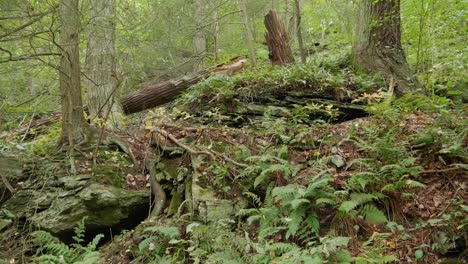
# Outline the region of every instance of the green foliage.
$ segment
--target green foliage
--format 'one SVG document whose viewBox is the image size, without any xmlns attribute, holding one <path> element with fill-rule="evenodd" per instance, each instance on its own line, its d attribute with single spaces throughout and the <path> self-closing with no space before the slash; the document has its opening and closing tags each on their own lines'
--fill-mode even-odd
<svg viewBox="0 0 468 264">
<path fill-rule="evenodd" d="M 29 144 L 29 146 L 34 154 L 40 156 L 46 156 L 51 154 L 49 153 L 53 153 L 56 147 L 61 131 L 61 129 L 58 123 L 57 123 L 52 126 L 48 126 L 48 132 L 36 137 L 36 139 Z"/>
<path fill-rule="evenodd" d="M 287 179 L 296 175 L 300 168 L 294 165 L 291 165 L 287 159 L 288 153 L 288 147 L 284 145 L 277 148 L 271 148 L 263 152 L 266 154 L 255 156 L 251 156 L 245 160 L 249 162 L 254 165 L 249 166 L 239 175 L 242 177 L 246 177 L 249 179 L 253 179 L 253 187 L 255 188 L 266 181 L 270 179 L 272 176 L 277 177 L 285 178 Z"/>
<path fill-rule="evenodd" d="M 206 110 L 207 107 L 211 107 L 214 101 L 219 108 L 219 102 L 225 103 L 230 102 L 234 99 L 246 102 L 254 101 L 263 95 L 272 95 L 279 94 L 289 91 L 296 91 L 309 92 L 315 94 L 319 94 L 325 91 L 329 93 L 340 87 L 345 90 L 352 90 L 360 92 L 365 92 L 376 91 L 384 85 L 382 78 L 378 76 L 368 75 L 362 73 L 358 74 L 353 72 L 349 59 L 350 52 L 346 51 L 335 54 L 325 53 L 307 64 L 300 64 L 281 67 L 265 66 L 252 70 L 248 70 L 242 73 L 230 77 L 215 75 L 192 87 L 182 95 L 181 102 L 191 105 L 196 104 L 198 109 Z"/>
<path fill-rule="evenodd" d="M 353 174 L 348 181 L 347 199 L 342 202 L 338 210 L 344 215 L 352 218 L 357 217 L 361 217 L 368 222 L 376 224 L 383 223 L 387 221 L 385 214 L 378 208 L 378 204 L 388 198 L 397 195 L 401 195 L 401 191 L 411 188 L 422 188 L 426 186 L 413 179 L 418 176 L 423 167 L 416 165 L 416 160 L 413 153 L 407 150 L 408 143 L 397 139 L 399 128 L 394 128 L 384 132 L 381 128 L 376 128 L 371 127 L 359 127 L 359 131 L 360 135 L 353 136 L 350 140 L 366 155 L 366 158 L 357 159 L 352 162 L 351 166 L 360 168 L 361 171 Z"/>
<path fill-rule="evenodd" d="M 363 253 L 358 256 L 354 258 L 355 263 L 364 264 L 383 263 L 381 264 L 390 263 L 394 263 L 399 261 L 398 256 L 391 254 L 385 254 L 386 249 L 384 245 L 380 241 L 384 240 L 389 237 L 390 233 L 379 233 L 375 232 L 366 242 L 362 243 L 361 248 L 363 249 Z"/>
<path fill-rule="evenodd" d="M 285 231 L 285 237 L 287 242 L 293 237 L 309 241 L 318 235 L 320 225 L 316 211 L 321 207 L 328 205 L 334 205 L 336 201 L 332 188 L 330 187 L 331 177 L 324 172 L 313 177 L 307 188 L 294 184 L 274 188 L 267 193 L 267 197 L 272 196 L 266 203 L 263 203 L 263 207 L 259 209 L 243 209 L 238 213 L 242 216 L 247 216 L 247 223 L 260 222 L 259 233 L 259 241 L 263 241 L 274 234 Z"/>
<path fill-rule="evenodd" d="M 60 240 L 49 233 L 45 231 L 36 231 L 32 233 L 33 242 L 38 248 L 36 252 L 35 260 L 39 263 L 78 263 L 80 264 L 97 263 L 102 255 L 97 250 L 98 242 L 104 237 L 102 234 L 98 235 L 86 246 L 82 246 L 81 244 L 84 240 L 85 226 L 85 219 L 84 217 L 77 227 L 75 227 L 75 235 L 72 239 L 76 242 L 69 246 L 60 241 Z"/>
<path fill-rule="evenodd" d="M 172 260 L 179 260 L 184 258 L 183 247 L 185 245 L 179 242 L 185 242 L 182 240 L 178 240 L 181 236 L 180 232 L 178 228 L 174 226 L 151 226 L 147 227 L 143 230 L 143 239 L 138 246 L 139 250 L 139 254 L 143 256 L 148 260 L 156 259 L 161 261 L 166 258 L 164 255 L 166 251 L 171 249 Z"/>
</svg>

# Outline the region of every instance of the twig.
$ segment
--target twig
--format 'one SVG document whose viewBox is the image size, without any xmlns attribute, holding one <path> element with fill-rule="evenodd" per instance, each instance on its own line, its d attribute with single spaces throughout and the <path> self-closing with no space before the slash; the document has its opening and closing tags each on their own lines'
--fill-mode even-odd
<svg viewBox="0 0 468 264">
<path fill-rule="evenodd" d="M 25 132 L 20 142 L 22 143 L 25 139 L 31 127 L 31 125 L 34 119 L 35 115 L 35 113 L 33 113 L 31 117 L 31 119 Z"/>
<path fill-rule="evenodd" d="M 215 159 L 214 154 L 210 152 L 206 151 L 201 151 L 195 150 L 188 146 L 182 143 L 176 138 L 171 134 L 161 129 L 154 128 L 154 131 L 168 138 L 175 144 L 180 147 L 184 149 L 188 152 L 193 155 L 205 155 L 209 156 L 213 159 Z"/>
<path fill-rule="evenodd" d="M 429 174 L 436 173 L 447 172 L 459 170 L 464 168 L 460 167 L 456 166 L 457 167 L 445 168 L 447 169 L 433 170 L 426 170 L 421 172 L 421 174 Z"/>
<path fill-rule="evenodd" d="M 13 194 L 14 194 L 15 190 L 10 183 L 4 174 L 0 172 L 0 176 L 4 184 L 9 191 Z"/>
<path fill-rule="evenodd" d="M 176 138 L 171 134 L 166 131 L 157 128 L 153 128 L 153 132 L 154 131 L 166 137 L 172 141 L 173 143 L 182 148 L 186 150 L 189 154 L 196 155 L 206 155 L 210 157 L 211 159 L 215 159 L 215 156 L 217 156 L 239 167 L 244 167 L 242 168 L 248 167 L 248 165 L 236 161 L 230 158 L 224 154 L 215 152 L 210 152 L 205 150 L 203 151 L 195 150 L 188 146 L 182 143 Z"/>
</svg>

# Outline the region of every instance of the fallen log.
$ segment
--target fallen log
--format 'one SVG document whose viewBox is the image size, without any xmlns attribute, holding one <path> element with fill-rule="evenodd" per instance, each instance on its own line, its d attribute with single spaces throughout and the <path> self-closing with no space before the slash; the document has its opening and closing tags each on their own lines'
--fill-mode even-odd
<svg viewBox="0 0 468 264">
<path fill-rule="evenodd" d="M 35 128 L 37 128 L 41 126 L 47 125 L 53 121 L 56 120 L 60 119 L 63 115 L 60 113 L 56 113 L 52 115 L 47 117 L 34 120 L 34 119 L 30 122 L 15 129 L 1 133 L 0 135 L 0 139 L 4 139 L 10 136 L 10 135 L 14 135 L 27 133 L 30 129 Z"/>
<path fill-rule="evenodd" d="M 244 58 L 227 65 L 219 65 L 191 74 L 178 78 L 160 82 L 155 84 L 153 83 L 147 83 L 144 88 L 121 97 L 120 101 L 122 106 L 123 111 L 126 115 L 139 112 L 151 108 L 170 102 L 176 98 L 181 92 L 194 85 L 213 74 L 231 75 L 242 71 L 245 69 L 247 61 Z"/>
</svg>

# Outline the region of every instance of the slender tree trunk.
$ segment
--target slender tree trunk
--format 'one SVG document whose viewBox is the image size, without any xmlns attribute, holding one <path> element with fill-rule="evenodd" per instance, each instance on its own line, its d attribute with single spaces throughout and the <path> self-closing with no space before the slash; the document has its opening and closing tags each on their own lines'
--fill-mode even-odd
<svg viewBox="0 0 468 264">
<path fill-rule="evenodd" d="M 285 9 L 284 10 L 285 14 L 284 15 L 284 24 L 285 28 L 289 33 L 290 25 L 290 8 L 290 4 L 289 0 L 284 0 Z"/>
<path fill-rule="evenodd" d="M 306 52 L 304 48 L 302 35 L 301 26 L 301 15 L 300 0 L 294 0 L 295 12 L 295 19 L 296 25 L 295 27 L 297 32 L 296 32 L 299 48 L 300 53 L 301 57 L 301 62 L 304 63 L 306 62 L 306 56 L 307 58 Z"/>
<path fill-rule="evenodd" d="M 205 4 L 204 0 L 194 0 L 194 14 L 196 29 L 193 39 L 195 57 L 198 59 L 194 66 L 194 70 L 197 71 L 201 70 L 203 67 L 203 60 L 206 55 L 206 39 L 205 32 L 203 28 L 203 23 Z"/>
<path fill-rule="evenodd" d="M 253 44 L 253 40 L 252 33 L 249 26 L 249 21 L 247 9 L 247 5 L 246 0 L 240 0 L 239 4 L 242 14 L 242 21 L 244 28 L 244 33 L 247 43 L 250 57 L 253 67 L 256 67 L 257 65 L 256 57 Z"/>
<path fill-rule="evenodd" d="M 217 7 L 216 0 L 210 0 L 210 4 L 212 9 L 213 23 L 214 23 L 213 30 L 213 45 L 215 61 L 217 62 L 218 60 L 218 53 L 219 33 L 219 23 L 218 12 Z"/>
<path fill-rule="evenodd" d="M 61 95 L 61 100 L 63 116 L 62 121 L 62 130 L 59 145 L 69 144 L 71 150 L 75 143 L 84 138 L 84 127 L 86 123 L 84 117 L 80 81 L 80 62 L 79 58 L 80 26 L 79 0 L 61 0 L 59 7 L 59 16 L 61 24 L 60 41 L 61 51 L 62 55 L 60 61 L 59 79 Z"/>
<path fill-rule="evenodd" d="M 401 44 L 400 15 L 400 0 L 361 0 L 359 4 L 359 13 L 356 34 L 356 40 L 353 47 L 353 52 L 355 60 L 358 66 L 372 72 L 382 72 L 389 82 L 394 84 L 393 88 L 397 96 L 414 91 L 421 86 L 411 71 L 406 59 L 406 56 Z"/>
<path fill-rule="evenodd" d="M 292 63 L 294 63 L 294 59 L 291 48 L 289 44 L 289 38 L 285 29 L 278 16 L 275 11 L 271 10 L 265 17 L 264 23 L 267 30 L 265 34 L 265 38 L 269 49 L 269 56 L 270 60 L 273 65 L 282 65 Z"/>
<path fill-rule="evenodd" d="M 116 68 L 115 28 L 115 23 L 114 23 L 116 4 L 115 0 L 91 0 L 89 32 L 87 45 L 86 64 L 86 81 L 88 100 L 88 107 L 92 120 L 97 117 L 102 118 L 109 116 L 110 128 L 115 128 L 118 124 L 114 114 L 121 111 L 118 103 L 115 102 L 116 95 L 118 95 L 117 87 Z"/>
</svg>

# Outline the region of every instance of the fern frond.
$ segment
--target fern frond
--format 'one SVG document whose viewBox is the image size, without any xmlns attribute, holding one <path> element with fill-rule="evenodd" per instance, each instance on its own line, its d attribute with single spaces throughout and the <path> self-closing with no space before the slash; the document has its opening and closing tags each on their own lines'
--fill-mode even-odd
<svg viewBox="0 0 468 264">
<path fill-rule="evenodd" d="M 323 205 L 321 204 L 335 205 L 337 203 L 336 199 L 330 198 L 320 198 L 315 201 L 315 205 Z"/>
<path fill-rule="evenodd" d="M 331 177 L 329 176 L 325 176 L 325 177 L 318 180 L 314 181 L 308 186 L 304 196 L 308 197 L 310 196 L 314 196 L 316 190 L 319 189 L 326 187 L 329 187 L 330 182 L 332 182 L 333 181 Z"/>
<path fill-rule="evenodd" d="M 78 244 L 82 243 L 84 240 L 85 233 L 86 229 L 85 222 L 86 221 L 88 217 L 84 216 L 78 224 L 74 229 L 75 236 L 73 236 L 73 240 Z"/>
<path fill-rule="evenodd" d="M 289 184 L 289 185 L 281 187 L 277 187 L 272 190 L 272 196 L 277 199 L 284 201 L 284 202 L 288 202 L 294 199 L 296 196 L 298 192 L 299 186 L 294 184 Z"/>
<path fill-rule="evenodd" d="M 397 256 L 392 254 L 393 255 L 386 255 L 382 256 L 381 260 L 383 264 L 384 263 L 392 263 L 399 262 L 400 260 Z"/>
<path fill-rule="evenodd" d="M 168 227 L 166 226 L 149 226 L 151 227 L 147 227 L 142 231 L 145 232 L 153 232 L 163 236 L 164 237 L 169 239 L 173 239 L 178 238 L 181 236 L 180 232 L 178 228 L 173 226 Z"/>
<path fill-rule="evenodd" d="M 259 210 L 254 208 L 249 208 L 247 209 L 243 209 L 239 210 L 239 213 L 238 211 L 237 215 L 242 217 L 246 216 L 250 216 L 255 215 L 259 213 Z"/>
<path fill-rule="evenodd" d="M 66 260 L 73 254 L 70 248 L 48 232 L 39 230 L 32 233 L 33 243 L 39 247 L 38 252 L 44 251 L 48 253 L 48 255 L 59 256 L 63 256 Z"/>
<path fill-rule="evenodd" d="M 265 238 L 269 236 L 273 235 L 285 229 L 284 227 L 268 227 L 264 228 L 260 228 L 259 235 L 259 241 L 264 241 Z"/>
<path fill-rule="evenodd" d="M 262 204 L 261 198 L 256 194 L 251 192 L 244 192 L 243 194 L 254 201 L 255 205 L 259 206 L 263 205 Z"/>
<path fill-rule="evenodd" d="M 359 204 L 363 204 L 368 202 L 380 200 L 385 199 L 387 196 L 381 193 L 375 192 L 373 193 L 351 193 L 350 197 L 352 201 L 354 201 Z"/>
<path fill-rule="evenodd" d="M 77 264 L 90 264 L 99 263 L 101 256 L 100 252 L 96 251 L 91 251 L 93 252 L 88 252 L 86 253 L 82 256 L 80 261 L 75 261 L 72 263 Z"/>
<path fill-rule="evenodd" d="M 294 236 L 297 232 L 298 231 L 303 219 L 305 216 L 305 208 L 302 207 L 292 211 L 289 216 L 288 221 L 288 230 L 286 234 L 286 239 L 288 239 L 292 236 Z"/>
<path fill-rule="evenodd" d="M 369 204 L 363 206 L 360 210 L 360 214 L 363 215 L 366 221 L 372 224 L 380 224 L 388 221 L 387 218 L 383 212 L 374 206 Z"/>
<path fill-rule="evenodd" d="M 348 213 L 352 210 L 356 208 L 356 207 L 360 204 L 354 201 L 346 201 L 342 203 L 338 209 L 338 210 L 343 212 Z"/>
<path fill-rule="evenodd" d="M 259 221 L 261 221 L 262 217 L 261 215 L 253 215 L 247 218 L 247 223 L 251 225 L 253 223 Z"/>
<path fill-rule="evenodd" d="M 353 175 L 352 176 L 348 181 L 350 188 L 355 190 L 364 191 L 367 185 L 371 183 L 375 183 L 375 182 L 379 181 L 379 175 L 373 172 L 361 172 Z"/>
<path fill-rule="evenodd" d="M 289 202 L 290 205 L 292 210 L 296 210 L 297 209 L 303 205 L 310 204 L 310 201 L 306 199 L 302 199 L 304 198 L 300 199 L 295 199 Z"/>
<path fill-rule="evenodd" d="M 105 237 L 104 236 L 103 234 L 99 234 L 95 236 L 91 242 L 87 244 L 86 251 L 89 252 L 94 251 L 96 250 L 100 240 Z"/>
<path fill-rule="evenodd" d="M 267 245 L 266 249 L 270 251 L 276 252 L 274 253 L 276 254 L 274 255 L 279 256 L 285 253 L 292 251 L 296 249 L 299 249 L 296 245 L 287 243 L 279 242 L 278 243 L 274 243 Z"/>
<path fill-rule="evenodd" d="M 320 230 L 320 223 L 317 216 L 315 212 L 311 213 L 310 213 L 305 220 L 306 225 L 314 235 L 318 235 Z"/>
</svg>

